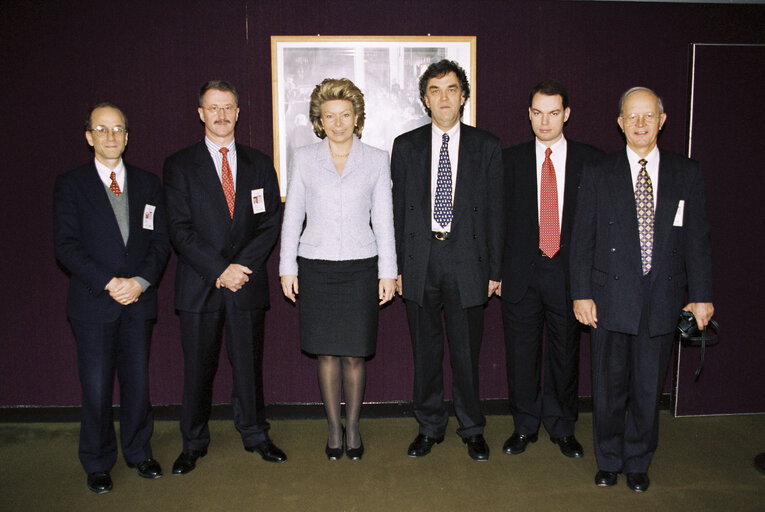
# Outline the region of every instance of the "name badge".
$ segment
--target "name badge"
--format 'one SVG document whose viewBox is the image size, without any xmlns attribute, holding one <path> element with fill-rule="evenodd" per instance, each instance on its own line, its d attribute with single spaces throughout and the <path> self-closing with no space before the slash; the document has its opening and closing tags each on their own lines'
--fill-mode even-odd
<svg viewBox="0 0 765 512">
<path fill-rule="evenodd" d="M 264 192 L 262 188 L 251 190 L 251 199 L 253 211 L 254 214 L 262 213 L 266 211 L 264 196 Z"/>
<path fill-rule="evenodd" d="M 144 209 L 143 216 L 143 229 L 154 230 L 154 217 L 156 206 L 148 204 L 146 204 Z"/>
<path fill-rule="evenodd" d="M 684 200 L 679 200 L 678 206 L 674 220 L 673 225 L 675 227 L 683 227 L 684 209 Z"/>
</svg>

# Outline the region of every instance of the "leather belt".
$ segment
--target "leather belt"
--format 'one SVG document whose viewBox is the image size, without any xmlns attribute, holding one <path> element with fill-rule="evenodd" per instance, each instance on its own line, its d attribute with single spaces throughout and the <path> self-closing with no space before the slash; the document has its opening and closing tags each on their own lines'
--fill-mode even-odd
<svg viewBox="0 0 765 512">
<path fill-rule="evenodd" d="M 450 237 L 450 232 L 445 232 L 433 231 L 432 234 L 433 238 L 440 241 L 444 241 L 449 239 Z"/>
</svg>

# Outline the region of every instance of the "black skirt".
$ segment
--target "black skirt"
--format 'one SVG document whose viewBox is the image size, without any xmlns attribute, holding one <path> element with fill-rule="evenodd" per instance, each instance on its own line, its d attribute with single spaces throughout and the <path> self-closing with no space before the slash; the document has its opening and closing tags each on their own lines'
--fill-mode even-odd
<svg viewBox="0 0 765 512">
<path fill-rule="evenodd" d="M 360 357 L 368 357 L 375 353 L 378 324 L 378 273 L 377 256 L 369 259 L 341 261 L 315 260 L 298 257 L 299 309 L 301 350 L 311 354 Z"/>
</svg>

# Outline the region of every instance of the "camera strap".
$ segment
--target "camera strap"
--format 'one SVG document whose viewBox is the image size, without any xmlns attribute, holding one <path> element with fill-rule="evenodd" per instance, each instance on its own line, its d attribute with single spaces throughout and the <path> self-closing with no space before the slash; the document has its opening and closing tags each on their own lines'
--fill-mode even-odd
<svg viewBox="0 0 765 512">
<path fill-rule="evenodd" d="M 700 342 L 700 359 L 699 364 L 695 372 L 695 377 L 694 381 L 698 381 L 700 375 L 703 368 L 704 362 L 706 343 L 708 341 L 713 341 L 717 339 L 719 334 L 719 324 L 711 318 L 708 324 L 701 333 L 700 336 L 683 337 L 683 341 L 690 342 Z M 715 333 L 710 336 L 707 335 L 710 326 Z"/>
</svg>

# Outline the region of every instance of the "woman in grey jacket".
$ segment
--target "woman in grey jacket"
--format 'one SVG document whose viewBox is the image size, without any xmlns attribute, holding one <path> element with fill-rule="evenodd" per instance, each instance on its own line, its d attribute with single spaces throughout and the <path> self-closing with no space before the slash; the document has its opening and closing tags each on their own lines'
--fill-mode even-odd
<svg viewBox="0 0 765 512">
<path fill-rule="evenodd" d="M 288 187 L 281 241 L 280 272 L 283 293 L 294 302 L 300 295 L 300 328 L 301 350 L 318 357 L 318 379 L 329 427 L 326 455 L 331 460 L 340 459 L 344 449 L 350 459 L 360 460 L 364 450 L 359 431 L 359 415 L 365 388 L 365 360 L 375 353 L 379 306 L 393 299 L 397 272 L 394 237 L 389 159 L 386 152 L 361 143 L 360 139 L 365 119 L 363 94 L 349 79 L 326 79 L 313 90 L 310 103 L 310 117 L 316 134 L 323 141 L 296 149 L 288 174 Z M 341 423 L 341 390 L 346 395 L 346 427 Z"/>
</svg>

